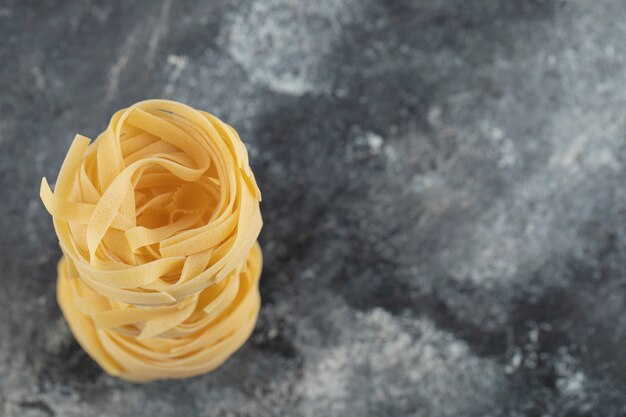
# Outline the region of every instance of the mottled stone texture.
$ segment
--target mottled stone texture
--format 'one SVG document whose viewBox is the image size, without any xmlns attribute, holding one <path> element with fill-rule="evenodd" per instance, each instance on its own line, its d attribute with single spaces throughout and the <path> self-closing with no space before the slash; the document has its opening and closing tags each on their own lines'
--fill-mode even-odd
<svg viewBox="0 0 626 417">
<path fill-rule="evenodd" d="M 626 6 L 623 1 L 457 0 L 257 0 L 75 2 L 3 0 L 0 7 L 0 232 L 0 416 L 160 416 L 626 416 L 626 120 Z M 249 148 L 252 164 L 264 193 L 262 242 L 266 260 L 261 287 L 264 304 L 257 328 L 248 344 L 217 372 L 190 380 L 134 385 L 106 376 L 72 339 L 55 302 L 55 266 L 59 253 L 51 221 L 37 198 L 40 177 L 54 177 L 75 132 L 93 136 L 103 129 L 113 111 L 137 100 L 154 97 L 172 98 L 212 112 L 237 127 Z"/>
</svg>

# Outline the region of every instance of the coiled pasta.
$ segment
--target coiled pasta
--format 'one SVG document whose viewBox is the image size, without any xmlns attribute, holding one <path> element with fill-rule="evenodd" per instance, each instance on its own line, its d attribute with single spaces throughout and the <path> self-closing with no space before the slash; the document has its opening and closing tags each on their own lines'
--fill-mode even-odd
<svg viewBox="0 0 626 417">
<path fill-rule="evenodd" d="M 246 341 L 254 328 L 260 305 L 258 282 L 262 265 L 261 250 L 256 241 L 262 226 L 259 204 L 261 195 L 249 166 L 246 148 L 234 129 L 212 115 L 173 101 L 147 99 L 114 114 L 106 130 L 93 142 L 78 134 L 74 140 L 59 173 L 53 193 L 44 177 L 41 186 L 41 199 L 52 217 L 63 255 L 58 267 L 57 299 L 75 338 L 92 358 L 108 373 L 132 381 L 190 377 L 210 371 L 220 365 Z"/>
</svg>

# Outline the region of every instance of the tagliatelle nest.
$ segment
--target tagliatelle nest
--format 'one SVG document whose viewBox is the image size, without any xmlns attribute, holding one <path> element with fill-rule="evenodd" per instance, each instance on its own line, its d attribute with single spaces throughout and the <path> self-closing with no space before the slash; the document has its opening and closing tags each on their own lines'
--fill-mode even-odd
<svg viewBox="0 0 626 417">
<path fill-rule="evenodd" d="M 107 129 L 91 144 L 88 138 L 77 135 L 60 170 L 53 194 L 44 177 L 41 187 L 41 198 L 52 216 L 63 254 L 58 269 L 57 297 L 64 315 L 79 343 L 108 373 L 132 381 L 190 377 L 207 372 L 219 366 L 247 340 L 255 325 L 260 305 L 258 285 L 262 262 L 260 248 L 256 242 L 262 223 L 259 206 L 261 195 L 249 166 L 246 148 L 233 128 L 208 113 L 196 110 L 180 103 L 163 100 L 148 100 L 119 111 L 113 116 Z"/>
</svg>

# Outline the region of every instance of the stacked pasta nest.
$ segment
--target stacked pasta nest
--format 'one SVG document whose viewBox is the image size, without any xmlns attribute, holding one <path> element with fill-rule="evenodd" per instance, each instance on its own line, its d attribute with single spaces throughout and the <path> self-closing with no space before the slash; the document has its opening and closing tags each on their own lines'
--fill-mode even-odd
<svg viewBox="0 0 626 417">
<path fill-rule="evenodd" d="M 92 144 L 88 138 L 77 135 L 60 170 L 53 193 L 44 177 L 41 187 L 41 198 L 52 217 L 63 254 L 58 267 L 57 298 L 67 322 L 79 343 L 108 373 L 132 381 L 188 377 L 208 372 L 220 365 L 246 341 L 254 328 L 260 305 L 258 284 L 263 259 L 257 239 L 262 225 L 259 204 L 261 196 L 249 164 L 246 148 L 233 128 L 212 115 L 173 101 L 147 100 L 115 113 L 106 129 Z"/>
</svg>

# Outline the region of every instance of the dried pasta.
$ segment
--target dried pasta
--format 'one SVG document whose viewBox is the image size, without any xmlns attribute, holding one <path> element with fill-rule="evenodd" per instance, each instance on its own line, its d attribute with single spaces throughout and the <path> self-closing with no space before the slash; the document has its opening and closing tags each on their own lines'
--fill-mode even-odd
<svg viewBox="0 0 626 417">
<path fill-rule="evenodd" d="M 76 136 L 61 167 L 53 193 L 44 177 L 40 194 L 46 209 L 50 212 L 63 254 L 58 266 L 57 299 L 72 332 L 85 351 L 108 373 L 135 382 L 195 376 L 213 370 L 225 361 L 248 339 L 255 325 L 260 305 L 258 283 L 262 266 L 262 256 L 257 240 L 262 224 L 259 206 L 261 195 L 249 165 L 246 148 L 233 128 L 210 114 L 173 101 L 147 99 L 114 114 L 106 130 L 92 143 L 85 136 Z"/>
</svg>

